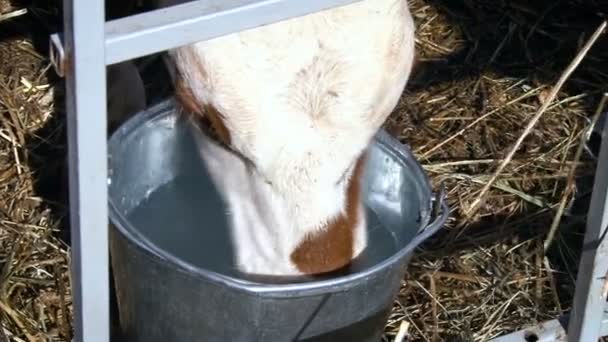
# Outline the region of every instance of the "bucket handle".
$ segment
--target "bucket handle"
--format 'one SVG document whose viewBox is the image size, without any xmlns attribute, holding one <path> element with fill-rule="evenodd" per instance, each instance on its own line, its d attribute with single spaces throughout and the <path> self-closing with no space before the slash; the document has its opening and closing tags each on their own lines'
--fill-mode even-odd
<svg viewBox="0 0 608 342">
<path fill-rule="evenodd" d="M 408 253 L 437 232 L 445 223 L 450 213 L 449 207 L 447 204 L 445 187 L 441 184 L 439 192 L 431 194 L 431 217 L 434 217 L 434 220 L 421 229 L 418 235 L 415 236 L 406 248 L 408 249 Z"/>
</svg>

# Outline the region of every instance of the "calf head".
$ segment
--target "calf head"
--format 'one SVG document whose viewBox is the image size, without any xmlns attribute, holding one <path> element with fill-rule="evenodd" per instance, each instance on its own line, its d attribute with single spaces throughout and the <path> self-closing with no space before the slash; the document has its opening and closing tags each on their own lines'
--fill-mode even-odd
<svg viewBox="0 0 608 342">
<path fill-rule="evenodd" d="M 344 267 L 366 247 L 365 216 L 360 197 L 360 185 L 365 163 L 365 151 L 374 135 L 394 108 L 408 79 L 413 59 L 413 25 L 406 2 L 398 0 L 367 1 L 238 33 L 177 49 L 171 53 L 176 69 L 177 97 L 188 111 L 209 121 L 223 147 L 201 138 L 201 153 L 229 206 L 236 252 L 241 269 L 248 273 L 284 275 L 325 273 Z"/>
</svg>

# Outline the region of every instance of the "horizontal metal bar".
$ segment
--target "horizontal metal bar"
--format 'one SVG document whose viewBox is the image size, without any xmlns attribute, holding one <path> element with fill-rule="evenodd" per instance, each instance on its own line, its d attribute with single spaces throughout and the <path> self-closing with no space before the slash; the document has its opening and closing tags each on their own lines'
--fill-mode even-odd
<svg viewBox="0 0 608 342">
<path fill-rule="evenodd" d="M 358 0 L 208 0 L 185 3 L 107 22 L 106 27 L 106 64 L 108 65 L 174 48 L 185 45 L 292 18 L 339 6 L 361 1 Z"/>
<path fill-rule="evenodd" d="M 530 341 L 545 342 L 567 342 L 566 328 L 568 325 L 569 315 L 565 315 L 558 319 L 543 322 L 531 327 L 505 335 L 501 336 L 490 341 L 491 342 L 526 342 Z M 601 320 L 600 336 L 608 336 L 608 306 L 605 306 L 603 316 Z M 585 340 L 581 340 L 582 342 L 586 342 Z"/>
<path fill-rule="evenodd" d="M 217 37 L 320 11 L 361 1 L 361 0 L 199 0 L 105 22 L 105 64 L 109 65 Z M 62 33 L 51 34 L 52 49 L 59 55 L 63 52 L 64 37 Z M 64 68 L 64 59 L 56 59 L 53 63 L 60 76 Z"/>
</svg>

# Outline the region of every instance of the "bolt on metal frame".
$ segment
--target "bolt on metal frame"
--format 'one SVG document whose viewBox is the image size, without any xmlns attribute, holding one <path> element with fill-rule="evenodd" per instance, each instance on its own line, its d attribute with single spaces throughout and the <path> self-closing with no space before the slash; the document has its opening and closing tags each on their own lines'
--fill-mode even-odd
<svg viewBox="0 0 608 342">
<path fill-rule="evenodd" d="M 105 20 L 104 0 L 64 0 L 64 32 L 51 35 L 51 56 L 58 74 L 66 78 L 66 108 L 67 112 L 70 191 L 70 215 L 72 235 L 72 262 L 75 341 L 109 342 L 109 284 L 108 219 L 106 114 L 106 66 L 200 41 L 359 1 L 353 0 L 197 0 L 107 22 Z M 568 342 L 596 341 L 601 336 L 608 335 L 608 315 L 604 313 L 606 304 L 605 276 L 608 269 L 608 242 L 603 238 L 608 228 L 608 172 L 601 170 L 608 170 L 608 125 L 605 125 L 585 238 L 585 244 L 576 286 L 575 301 L 568 328 Z M 524 341 L 530 332 L 536 333 L 540 341 L 565 341 L 564 319 L 557 319 L 493 340 L 501 342 Z"/>
</svg>

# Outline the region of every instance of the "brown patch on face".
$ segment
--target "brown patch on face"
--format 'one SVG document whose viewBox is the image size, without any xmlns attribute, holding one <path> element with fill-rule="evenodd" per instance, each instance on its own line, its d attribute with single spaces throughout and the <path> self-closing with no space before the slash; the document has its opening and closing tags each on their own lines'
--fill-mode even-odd
<svg viewBox="0 0 608 342">
<path fill-rule="evenodd" d="M 194 96 L 191 88 L 187 86 L 185 82 L 182 78 L 179 77 L 175 85 L 175 96 L 177 101 L 184 110 L 186 112 L 195 116 L 201 128 L 206 129 L 215 138 L 224 144 L 230 146 L 230 134 L 223 121 L 222 115 L 211 105 L 202 105 Z"/>
<path fill-rule="evenodd" d="M 354 248 L 354 228 L 359 223 L 358 220 L 360 197 L 360 184 L 363 173 L 365 162 L 365 154 L 358 159 L 347 189 L 345 213 L 337 217 L 334 221 L 329 223 L 324 229 L 319 232 L 304 239 L 291 254 L 291 259 L 299 271 L 309 275 L 319 275 L 337 271 L 348 266 L 351 262 L 353 258 Z"/>
</svg>

